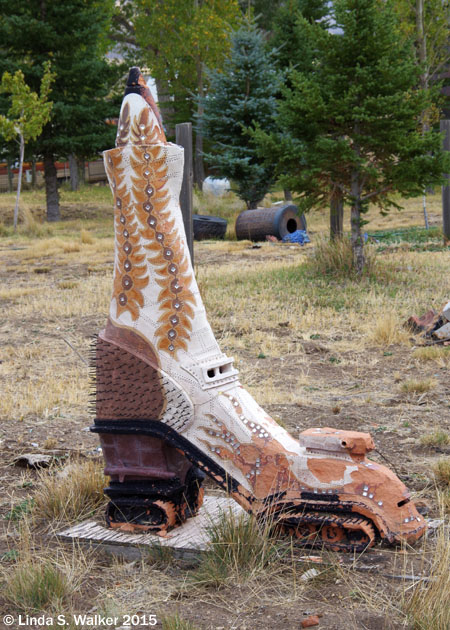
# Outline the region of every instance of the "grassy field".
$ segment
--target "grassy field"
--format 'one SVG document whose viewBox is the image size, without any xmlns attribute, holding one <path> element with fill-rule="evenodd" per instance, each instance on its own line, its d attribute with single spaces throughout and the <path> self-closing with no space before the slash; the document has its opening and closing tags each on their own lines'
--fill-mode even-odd
<svg viewBox="0 0 450 630">
<path fill-rule="evenodd" d="M 111 292 L 113 253 L 112 203 L 109 189 L 98 185 L 74 193 L 62 190 L 62 222 L 50 225 L 44 224 L 45 202 L 43 191 L 23 193 L 22 218 L 18 234 L 12 232 L 13 195 L 0 195 L 1 478 L 5 491 L 0 502 L 2 571 L 1 612 L 53 613 L 155 614 L 164 630 L 297 629 L 307 614 L 320 614 L 320 628 L 446 630 L 450 629 L 449 578 L 450 549 L 447 520 L 415 548 L 379 549 L 354 563 L 343 563 L 339 556 L 321 553 L 323 564 L 297 561 L 306 551 L 291 548 L 287 541 L 274 541 L 268 532 L 249 520 L 232 527 L 225 519 L 214 534 L 218 543 L 198 566 L 177 561 L 157 548 L 142 562 L 120 562 L 97 552 L 57 545 L 51 533 L 69 522 L 90 516 L 102 519 L 103 483 L 97 437 L 85 431 L 93 419 L 88 414 L 89 352 L 92 337 L 104 325 Z M 383 218 L 374 207 L 368 215 L 369 250 L 375 264 L 360 282 L 330 273 L 325 242 L 329 221 L 326 209 L 307 217 L 312 243 L 306 246 L 266 243 L 259 248 L 235 240 L 233 224 L 242 204 L 231 194 L 221 199 L 196 194 L 195 211 L 228 217 L 227 240 L 195 244 L 195 269 L 210 320 L 223 350 L 234 358 L 244 384 L 278 421 L 295 435 L 311 426 L 328 426 L 372 432 L 378 449 L 373 458 L 388 463 L 411 489 L 429 518 L 447 518 L 450 511 L 450 347 L 425 347 L 402 326 L 409 316 L 440 308 L 450 297 L 450 249 L 442 247 L 440 195 L 427 198 L 431 230 L 424 231 L 421 199 L 405 201 L 405 209 Z M 53 454 L 58 466 L 40 473 L 14 466 L 14 457 L 29 452 Z M 413 574 L 431 578 L 425 582 L 384 577 Z M 374 563 L 375 571 L 355 569 Z M 280 198 L 276 193 L 265 204 Z"/>
</svg>

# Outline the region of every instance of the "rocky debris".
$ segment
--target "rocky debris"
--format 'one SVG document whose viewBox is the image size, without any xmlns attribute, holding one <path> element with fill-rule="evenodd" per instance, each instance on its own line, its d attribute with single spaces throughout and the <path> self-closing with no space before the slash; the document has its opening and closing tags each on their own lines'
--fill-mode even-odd
<svg viewBox="0 0 450 630">
<path fill-rule="evenodd" d="M 319 625 L 319 617 L 316 615 L 312 615 L 301 621 L 301 628 L 306 628 L 315 626 Z"/>
<path fill-rule="evenodd" d="M 319 575 L 319 571 L 315 568 L 311 568 L 303 573 L 300 578 L 302 581 L 306 581 L 310 580 Z"/>
<path fill-rule="evenodd" d="M 426 345 L 441 343 L 445 345 L 450 344 L 450 301 L 443 306 L 443 308 L 438 313 L 432 309 L 420 317 L 412 316 L 405 322 L 405 326 L 409 328 L 413 333 L 420 334 L 425 340 Z"/>
<path fill-rule="evenodd" d="M 442 312 L 444 317 L 450 322 L 450 300 L 443 308 Z"/>
<path fill-rule="evenodd" d="M 54 456 L 43 454 L 39 454 L 27 453 L 19 456 L 14 459 L 14 464 L 20 467 L 36 469 L 49 467 L 54 460 Z"/>
</svg>

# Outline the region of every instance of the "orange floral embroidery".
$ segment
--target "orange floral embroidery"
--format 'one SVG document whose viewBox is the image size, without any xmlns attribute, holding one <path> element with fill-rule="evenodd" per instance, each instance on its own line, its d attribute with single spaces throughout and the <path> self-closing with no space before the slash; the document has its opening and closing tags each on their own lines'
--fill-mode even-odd
<svg viewBox="0 0 450 630">
<path fill-rule="evenodd" d="M 144 302 L 142 290 L 148 285 L 149 279 L 145 262 L 146 257 L 140 244 L 139 227 L 134 217 L 133 206 L 130 202 L 130 192 L 124 181 L 124 169 L 121 165 L 121 154 L 111 151 L 105 155 L 106 169 L 109 181 L 114 194 L 116 251 L 117 255 L 114 274 L 113 293 L 117 307 L 117 317 L 128 310 L 134 322 L 139 317 L 139 307 L 143 308 Z"/>
<path fill-rule="evenodd" d="M 114 282 L 114 295 L 117 305 L 117 316 L 127 310 L 135 321 L 139 316 L 139 310 L 144 304 L 143 289 L 150 283 L 146 265 L 146 257 L 153 265 L 157 274 L 156 282 L 161 288 L 158 298 L 159 308 L 161 312 L 155 334 L 158 340 L 157 347 L 174 355 L 181 349 L 187 350 L 194 314 L 195 298 L 190 288 L 193 280 L 187 255 L 187 248 L 175 226 L 175 222 L 168 207 L 170 197 L 167 187 L 168 169 L 164 157 L 165 136 L 147 107 L 130 123 L 129 109 L 126 103 L 120 118 L 117 144 L 122 146 L 128 142 L 131 149 L 130 164 L 132 171 L 130 188 L 129 182 L 125 185 L 121 150 L 106 152 L 105 159 L 108 177 L 114 194 L 116 216 L 115 221 L 117 254 Z M 148 244 L 142 245 L 142 239 L 146 240 Z"/>
<path fill-rule="evenodd" d="M 193 279 L 186 253 L 186 248 L 171 216 L 171 211 L 168 207 L 170 197 L 167 188 L 168 169 L 165 162 L 161 146 L 149 146 L 139 147 L 134 145 L 130 162 L 136 175 L 131 178 L 134 184 L 133 191 L 136 202 L 136 214 L 142 227 L 139 233 L 150 242 L 144 246 L 149 251 L 149 260 L 154 266 L 157 276 L 156 281 L 161 288 L 158 298 L 159 307 L 161 312 L 155 334 L 158 339 L 157 349 L 168 351 L 175 356 L 179 349 L 187 350 L 187 345 L 192 327 L 191 321 L 194 316 L 195 299 L 190 289 Z"/>
</svg>

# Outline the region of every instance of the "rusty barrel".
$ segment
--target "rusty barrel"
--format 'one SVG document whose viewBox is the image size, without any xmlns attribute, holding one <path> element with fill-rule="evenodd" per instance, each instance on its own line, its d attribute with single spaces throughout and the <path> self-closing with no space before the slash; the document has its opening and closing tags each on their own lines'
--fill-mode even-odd
<svg viewBox="0 0 450 630">
<path fill-rule="evenodd" d="M 266 236 L 270 235 L 274 236 L 280 240 L 286 235 L 301 229 L 306 229 L 306 223 L 303 215 L 298 216 L 298 207 L 290 202 L 286 204 L 273 206 L 268 208 L 261 208 L 246 210 L 239 214 L 236 220 L 235 229 L 237 239 L 240 240 L 246 239 L 254 241 L 260 241 L 265 240 Z"/>
</svg>

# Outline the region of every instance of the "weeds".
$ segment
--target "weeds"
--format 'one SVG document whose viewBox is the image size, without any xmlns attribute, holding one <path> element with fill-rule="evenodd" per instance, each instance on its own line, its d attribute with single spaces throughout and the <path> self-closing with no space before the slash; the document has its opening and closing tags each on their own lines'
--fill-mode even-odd
<svg viewBox="0 0 450 630">
<path fill-rule="evenodd" d="M 433 432 L 422 436 L 420 441 L 422 445 L 427 446 L 445 446 L 450 444 L 450 436 L 447 432 L 437 429 Z"/>
<path fill-rule="evenodd" d="M 353 261 L 353 253 L 351 243 L 348 238 L 334 239 L 317 238 L 315 242 L 315 245 L 310 264 L 316 273 L 321 275 L 332 276 L 338 278 L 347 278 L 352 279 L 356 278 L 356 274 Z M 365 248 L 365 261 L 364 276 L 372 276 L 378 269 L 375 250 L 372 246 L 368 245 Z"/>
<path fill-rule="evenodd" d="M 413 379 L 405 381 L 402 383 L 400 388 L 402 392 L 407 393 L 424 393 L 429 391 L 435 388 L 437 384 L 436 380 L 432 378 L 426 378 L 428 379 L 418 380 Z"/>
<path fill-rule="evenodd" d="M 34 504 L 34 499 L 30 498 L 27 498 L 15 506 L 8 512 L 6 514 L 4 518 L 11 521 L 19 521 L 32 511 Z"/>
<path fill-rule="evenodd" d="M 438 482 L 446 486 L 450 486 L 450 458 L 444 458 L 446 459 L 441 459 L 434 463 L 432 468 L 437 482 Z"/>
<path fill-rule="evenodd" d="M 170 564 L 173 560 L 173 548 L 166 546 L 162 545 L 159 541 L 155 541 L 152 546 L 148 548 L 147 559 L 152 566 L 156 568 L 164 568 Z"/>
<path fill-rule="evenodd" d="M 175 615 L 165 616 L 161 618 L 162 630 L 196 630 L 196 627 L 189 621 L 184 619 L 176 613 Z"/>
<path fill-rule="evenodd" d="M 89 231 L 82 229 L 80 233 L 80 239 L 82 244 L 93 244 L 95 240 Z"/>
<path fill-rule="evenodd" d="M 231 579 L 235 582 L 242 582 L 264 571 L 278 556 L 279 549 L 272 535 L 272 529 L 268 522 L 260 523 L 254 517 L 241 514 L 237 518 L 230 509 L 230 512 L 224 512 L 219 519 L 208 527 L 210 542 L 200 564 L 193 577 L 195 583 L 207 586 L 221 587 Z"/>
<path fill-rule="evenodd" d="M 38 476 L 37 487 L 34 497 L 34 515 L 39 519 L 50 521 L 58 521 L 71 522 L 83 519 L 90 515 L 104 503 L 103 489 L 107 483 L 102 470 L 102 463 L 90 460 L 81 463 L 71 464 L 61 471 L 40 472 Z"/>
<path fill-rule="evenodd" d="M 13 570 L 5 585 L 4 594 L 5 598 L 19 610 L 26 613 L 40 611 L 48 607 L 57 608 L 65 598 L 71 594 L 72 588 L 66 575 L 57 567 L 48 560 L 19 563 Z"/>
<path fill-rule="evenodd" d="M 421 361 L 435 361 L 440 364 L 450 360 L 450 347 L 447 347 L 435 345 L 433 346 L 427 346 L 416 348 L 413 352 L 413 357 Z"/>
<path fill-rule="evenodd" d="M 411 624 L 411 630 L 448 630 L 450 626 L 450 573 L 449 569 L 450 563 L 450 541 L 447 528 L 443 525 L 438 532 L 437 541 L 431 564 L 427 571 L 428 582 L 416 584 L 411 595 L 405 594 L 403 606 Z"/>
<path fill-rule="evenodd" d="M 375 321 L 375 325 L 371 323 L 369 335 L 369 339 L 376 344 L 383 347 L 387 347 L 395 343 L 405 342 L 408 337 L 407 332 L 402 327 L 397 313 L 392 311 L 391 312 L 380 314 Z M 385 355 L 389 356 L 387 352 Z"/>
</svg>

